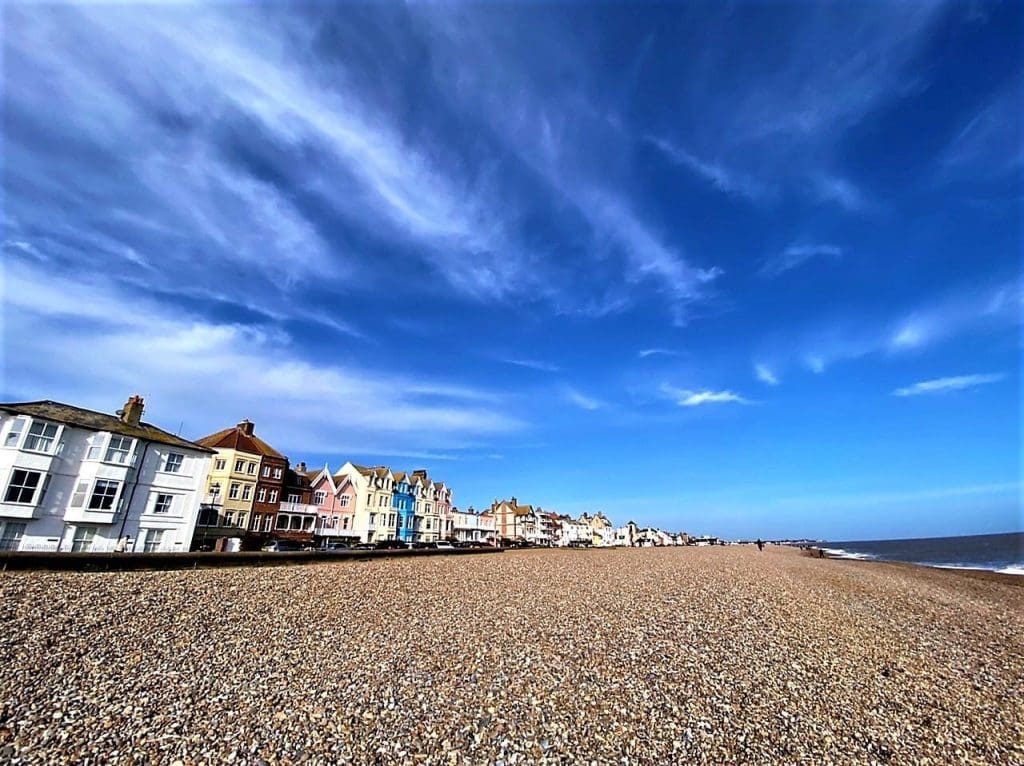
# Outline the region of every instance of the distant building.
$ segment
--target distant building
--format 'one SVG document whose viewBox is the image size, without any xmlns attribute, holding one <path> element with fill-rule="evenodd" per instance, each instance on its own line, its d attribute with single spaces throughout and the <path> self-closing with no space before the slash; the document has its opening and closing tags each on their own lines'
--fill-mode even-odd
<svg viewBox="0 0 1024 766">
<path fill-rule="evenodd" d="M 317 520 L 315 530 L 316 543 L 323 544 L 337 542 L 351 543 L 360 541 L 360 536 L 355 527 L 355 511 L 357 500 L 357 493 L 354 484 L 343 474 L 332 475 L 328 466 L 326 465 L 318 471 L 307 472 L 312 494 L 312 504 L 316 506 Z"/>
<path fill-rule="evenodd" d="M 0 479 L 4 484 L 0 505 L 0 550 L 19 550 L 93 552 L 114 551 L 155 552 L 188 551 L 214 451 L 141 421 L 145 400 L 133 395 L 115 416 L 48 400 L 0 405 Z"/>
<path fill-rule="evenodd" d="M 454 508 L 453 519 L 453 534 L 455 539 L 460 542 L 481 542 L 494 544 L 495 538 L 494 515 L 489 511 L 477 512 L 471 507 L 463 511 Z"/>
</svg>

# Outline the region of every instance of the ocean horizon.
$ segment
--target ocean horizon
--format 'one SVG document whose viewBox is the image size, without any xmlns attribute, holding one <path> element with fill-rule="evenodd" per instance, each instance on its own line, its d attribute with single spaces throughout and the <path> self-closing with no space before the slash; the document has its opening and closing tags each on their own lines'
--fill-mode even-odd
<svg viewBox="0 0 1024 766">
<path fill-rule="evenodd" d="M 945 568 L 977 569 L 1009 574 L 1024 575 L 1024 532 L 1009 532 L 1005 533 L 960 536 L 878 540 L 827 541 L 821 547 L 833 557 L 851 559 L 902 562 Z"/>
</svg>

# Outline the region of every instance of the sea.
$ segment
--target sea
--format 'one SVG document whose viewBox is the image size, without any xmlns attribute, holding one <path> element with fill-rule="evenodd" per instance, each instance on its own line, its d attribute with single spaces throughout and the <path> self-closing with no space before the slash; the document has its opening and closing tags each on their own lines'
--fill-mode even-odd
<svg viewBox="0 0 1024 766">
<path fill-rule="evenodd" d="M 1011 574 L 1024 575 L 1024 532 L 968 536 L 890 540 L 854 541 L 829 541 L 821 545 L 829 555 L 841 558 L 906 562 L 945 568 L 962 568 L 986 570 Z"/>
</svg>

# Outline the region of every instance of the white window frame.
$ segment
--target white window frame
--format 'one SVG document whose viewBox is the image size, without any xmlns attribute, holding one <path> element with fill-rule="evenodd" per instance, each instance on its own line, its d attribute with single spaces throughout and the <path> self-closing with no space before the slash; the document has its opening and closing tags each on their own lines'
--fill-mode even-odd
<svg viewBox="0 0 1024 766">
<path fill-rule="evenodd" d="M 268 502 L 272 503 L 276 503 L 278 500 L 278 490 L 272 489 L 269 494 L 269 498 Z"/>
<path fill-rule="evenodd" d="M 161 515 L 171 515 L 174 507 L 175 496 L 170 493 L 155 492 L 151 513 Z M 166 504 L 162 511 L 160 509 L 162 504 L 161 501 L 162 498 L 166 498 Z"/>
<path fill-rule="evenodd" d="M 282 470 L 279 466 L 273 470 L 273 475 L 275 479 L 280 479 L 282 476 Z"/>
<path fill-rule="evenodd" d="M 288 502 L 291 503 L 297 504 L 301 502 L 301 495 L 299 494 L 290 493 L 288 496 Z"/>
<path fill-rule="evenodd" d="M 255 475 L 257 472 L 257 467 L 258 469 L 257 463 L 249 462 L 247 468 L 247 473 L 250 475 Z"/>
<path fill-rule="evenodd" d="M 96 526 L 84 525 L 76 525 L 72 531 L 72 552 L 91 552 L 98 529 Z M 84 547 L 79 547 L 79 543 L 84 543 Z"/>
<path fill-rule="evenodd" d="M 28 417 L 16 417 L 11 420 L 4 437 L 4 447 L 9 448 L 18 449 L 21 443 L 25 433 L 26 427 L 30 421 Z"/>
<path fill-rule="evenodd" d="M 47 473 L 41 470 L 14 466 L 11 471 L 4 489 L 3 502 L 7 504 L 30 506 L 35 505 L 41 498 L 41 493 L 46 483 Z M 19 491 L 19 495 L 30 486 L 24 484 L 14 485 L 15 475 L 18 471 L 25 474 L 24 481 L 31 473 L 38 476 L 36 483 L 31 488 L 31 494 L 29 500 L 13 500 L 7 499 L 13 487 Z"/>
<path fill-rule="evenodd" d="M 260 503 L 266 502 L 267 491 L 265 487 L 259 487 L 257 493 L 257 502 L 262 502 Z"/>
<path fill-rule="evenodd" d="M 40 419 L 32 419 L 23 433 L 21 450 L 43 454 L 55 454 L 63 429 L 63 425 Z M 48 442 L 48 448 L 44 449 L 28 446 L 30 439 L 45 440 Z M 32 432 L 37 426 L 41 426 L 43 430 L 43 434 L 33 434 Z M 52 436 L 46 436 L 45 433 L 47 428 L 52 428 L 53 432 Z"/>
<path fill-rule="evenodd" d="M 103 462 L 118 465 L 128 466 L 132 464 L 134 451 L 136 440 L 131 437 L 118 434 L 111 434 L 106 443 L 106 447 L 103 451 Z M 114 459 L 114 455 L 124 453 L 124 459 L 120 460 Z M 115 439 L 119 440 L 120 445 L 116 450 L 113 444 Z M 123 446 L 127 440 L 128 446 Z"/>
<path fill-rule="evenodd" d="M 252 497 L 252 484 L 244 484 L 242 488 L 242 500 L 249 501 Z"/>
<path fill-rule="evenodd" d="M 216 458 L 214 466 L 214 470 L 221 471 L 226 469 L 226 459 L 222 458 Z"/>
<path fill-rule="evenodd" d="M 164 535 L 167 530 L 161 529 L 151 529 L 145 529 L 146 534 L 143 543 L 143 553 L 150 553 L 158 552 L 163 544 L 163 539 Z"/>
<path fill-rule="evenodd" d="M 326 491 L 319 490 L 314 493 L 314 499 L 316 505 L 321 506 L 326 501 L 327 495 Z"/>
<path fill-rule="evenodd" d="M 229 487 L 229 492 L 228 499 L 233 500 L 239 499 L 241 485 L 236 482 L 232 482 Z"/>
<path fill-rule="evenodd" d="M 90 511 L 105 512 L 103 513 L 116 511 L 117 506 L 123 482 L 117 480 L 107 479 L 98 479 L 93 482 L 86 507 L 86 510 Z M 104 498 L 110 498 L 109 508 L 97 507 L 93 507 L 93 502 L 97 497 L 97 493 L 100 483 L 107 485 L 114 485 L 114 493 L 110 496 L 106 491 L 99 497 Z"/>
<path fill-rule="evenodd" d="M 8 521 L 0 524 L 0 551 L 18 551 L 27 527 L 27 522 Z"/>
<path fill-rule="evenodd" d="M 164 456 L 162 472 L 174 474 L 180 474 L 183 466 L 185 457 L 183 453 L 168 453 Z"/>
<path fill-rule="evenodd" d="M 271 471 L 271 469 L 269 465 L 268 466 L 264 466 L 262 470 L 262 476 L 265 478 L 269 478 Z"/>
<path fill-rule="evenodd" d="M 234 473 L 243 473 L 245 466 L 245 460 L 239 458 L 235 460 L 234 469 Z"/>
</svg>

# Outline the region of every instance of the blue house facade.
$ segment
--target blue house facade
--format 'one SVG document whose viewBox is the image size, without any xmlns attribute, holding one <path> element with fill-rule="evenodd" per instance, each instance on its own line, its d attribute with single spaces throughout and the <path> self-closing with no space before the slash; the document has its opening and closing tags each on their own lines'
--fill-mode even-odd
<svg viewBox="0 0 1024 766">
<path fill-rule="evenodd" d="M 414 518 L 415 500 L 407 475 L 402 471 L 394 475 L 394 485 L 392 497 L 392 507 L 396 514 L 398 526 L 397 532 L 399 540 L 406 542 L 413 542 L 415 538 Z"/>
</svg>

